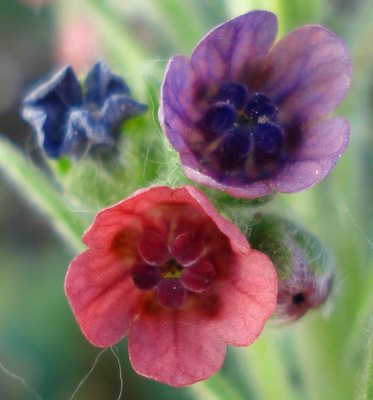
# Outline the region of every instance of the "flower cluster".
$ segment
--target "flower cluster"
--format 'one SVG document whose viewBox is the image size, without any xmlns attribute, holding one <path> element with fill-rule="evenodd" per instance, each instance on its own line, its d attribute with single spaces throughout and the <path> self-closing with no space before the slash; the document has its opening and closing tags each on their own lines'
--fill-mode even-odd
<svg viewBox="0 0 373 400">
<path fill-rule="evenodd" d="M 118 76 L 112 74 L 104 63 L 98 62 L 86 76 L 84 93 L 71 67 L 66 67 L 53 76 L 48 82 L 37 88 L 24 100 L 23 109 L 23 116 L 33 127 L 37 135 L 39 145 L 45 151 L 46 155 L 52 158 L 59 158 L 65 155 L 79 156 L 86 153 L 92 147 L 112 147 L 115 143 L 115 139 L 111 133 L 122 121 L 146 111 L 147 107 L 129 98 L 129 90 L 123 79 Z"/>
<path fill-rule="evenodd" d="M 304 26 L 292 32 L 273 45 L 277 32 L 277 20 L 273 14 L 265 11 L 253 11 L 225 23 L 211 31 L 194 49 L 190 59 L 179 55 L 173 57 L 168 63 L 162 88 L 159 118 L 165 133 L 173 146 L 179 153 L 186 175 L 198 183 L 223 190 L 235 197 L 252 198 L 267 195 L 273 190 L 286 193 L 292 193 L 310 187 L 324 178 L 331 170 L 347 146 L 349 137 L 349 124 L 342 118 L 324 119 L 344 97 L 350 85 L 351 69 L 348 52 L 342 40 L 325 28 L 318 26 Z"/>
<path fill-rule="evenodd" d="M 249 228 L 246 236 L 231 222 L 219 215 L 203 192 L 192 186 L 177 187 L 154 186 L 137 190 L 128 198 L 99 212 L 82 239 L 88 249 L 72 260 L 66 277 L 65 291 L 82 332 L 92 344 L 101 347 L 114 345 L 127 334 L 130 360 L 138 374 L 175 386 L 187 385 L 207 378 L 222 366 L 227 344 L 246 347 L 259 336 L 267 320 L 275 311 L 282 319 L 296 320 L 311 307 L 317 307 L 324 302 L 331 288 L 332 276 L 329 259 L 316 238 L 286 220 L 273 217 L 252 218 L 246 201 L 247 209 L 236 214 L 234 219 Z M 275 191 L 289 193 L 305 189 L 322 180 L 331 170 L 347 146 L 349 138 L 349 124 L 342 118 L 324 119 L 344 97 L 350 84 L 351 70 L 348 52 L 341 39 L 325 28 L 318 26 L 304 26 L 290 33 L 275 44 L 277 20 L 273 14 L 265 11 L 253 11 L 224 23 L 211 31 L 194 49 L 190 58 L 178 55 L 169 60 L 161 91 L 159 119 L 166 136 L 179 154 L 186 175 L 197 183 L 222 190 L 237 198 L 257 198 Z M 33 125 L 41 147 L 49 157 L 58 158 L 64 155 L 78 156 L 94 147 L 109 147 L 116 143 L 112 131 L 121 121 L 145 111 L 146 107 L 129 98 L 129 90 L 122 79 L 110 73 L 104 64 L 98 62 L 88 74 L 83 91 L 70 67 L 65 68 L 43 86 L 35 90 L 24 102 L 23 117 Z M 230 203 L 234 214 L 236 203 Z"/>
</svg>

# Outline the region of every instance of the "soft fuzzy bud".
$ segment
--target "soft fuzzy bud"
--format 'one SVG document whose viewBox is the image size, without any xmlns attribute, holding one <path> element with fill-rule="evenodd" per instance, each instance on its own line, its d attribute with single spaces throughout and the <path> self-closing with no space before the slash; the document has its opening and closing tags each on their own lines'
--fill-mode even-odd
<svg viewBox="0 0 373 400">
<path fill-rule="evenodd" d="M 268 255 L 273 262 L 277 270 L 279 286 L 277 301 L 276 316 L 280 319 L 286 321 L 292 321 L 296 320 L 305 314 L 309 308 L 316 308 L 322 305 L 327 298 L 331 289 L 333 277 L 332 270 L 332 261 L 331 257 L 322 244 L 317 238 L 295 224 L 285 219 L 274 216 L 268 216 L 256 215 L 248 229 L 247 236 L 252 247 Z"/>
</svg>

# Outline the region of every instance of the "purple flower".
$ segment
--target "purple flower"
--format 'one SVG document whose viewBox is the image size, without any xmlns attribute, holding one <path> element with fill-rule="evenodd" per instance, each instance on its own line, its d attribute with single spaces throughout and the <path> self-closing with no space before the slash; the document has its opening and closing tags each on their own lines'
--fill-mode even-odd
<svg viewBox="0 0 373 400">
<path fill-rule="evenodd" d="M 163 129 L 174 148 L 179 152 L 185 173 L 191 179 L 201 184 L 223 190 L 236 197 L 251 198 L 267 195 L 273 190 L 285 193 L 291 193 L 305 189 L 322 180 L 331 170 L 348 145 L 350 125 L 342 118 L 324 119 L 346 95 L 350 84 L 351 70 L 349 54 L 342 40 L 330 31 L 320 26 L 304 26 L 290 33 L 273 46 L 277 33 L 277 18 L 267 11 L 253 11 L 218 26 L 202 39 L 193 51 L 190 59 L 180 55 L 174 56 L 168 63 L 162 88 L 159 118 Z"/>
<path fill-rule="evenodd" d="M 86 77 L 84 93 L 72 68 L 69 66 L 56 73 L 49 81 L 34 90 L 24 101 L 22 115 L 33 127 L 37 135 L 38 143 L 48 156 L 52 158 L 57 158 L 67 155 L 78 156 L 85 153 L 92 147 L 110 147 L 116 144 L 112 132 L 122 121 L 146 111 L 147 107 L 129 98 L 129 90 L 123 79 L 111 73 L 104 63 L 100 62 L 95 64 Z"/>
</svg>

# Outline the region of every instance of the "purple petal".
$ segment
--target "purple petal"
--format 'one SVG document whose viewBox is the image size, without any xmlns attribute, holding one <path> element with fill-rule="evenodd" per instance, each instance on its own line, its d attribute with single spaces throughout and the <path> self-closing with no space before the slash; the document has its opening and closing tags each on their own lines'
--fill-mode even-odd
<svg viewBox="0 0 373 400">
<path fill-rule="evenodd" d="M 330 113 L 343 98 L 346 94 L 350 85 L 351 75 L 351 65 L 348 50 L 340 38 L 325 28 L 318 26 L 304 26 L 290 33 L 277 43 L 269 55 L 263 92 L 276 103 L 281 112 L 279 117 L 282 121 L 296 119 L 302 123 L 307 123 L 321 119 Z"/>
<path fill-rule="evenodd" d="M 148 229 L 144 231 L 139 244 L 139 251 L 140 255 L 144 261 L 148 264 L 158 266 L 162 266 L 167 260 L 171 258 L 170 255 L 168 245 L 166 241 L 161 234 L 153 229 Z"/>
<path fill-rule="evenodd" d="M 209 176 L 210 172 L 204 173 L 200 171 L 201 166 L 193 155 L 185 153 L 180 155 L 182 166 L 185 173 L 188 178 L 204 186 L 210 187 L 224 191 L 232 196 L 240 198 L 254 198 L 269 195 L 272 189 L 269 182 L 267 180 L 255 182 L 251 184 L 247 184 L 239 186 L 234 186 L 228 182 L 229 183 L 220 182 L 213 177 Z"/>
<path fill-rule="evenodd" d="M 307 129 L 303 132 L 303 142 L 302 147 L 297 155 L 298 160 L 306 159 L 311 160 L 321 160 L 327 158 L 332 158 L 340 156 L 347 148 L 349 140 L 350 127 L 347 121 L 342 118 L 334 118 L 332 119 L 328 119 L 315 124 Z"/>
<path fill-rule="evenodd" d="M 167 65 L 160 99 L 159 118 L 160 123 L 170 142 L 177 151 L 190 151 L 185 143 L 186 136 L 192 142 L 195 129 L 194 124 L 203 117 L 206 107 L 202 109 L 198 107 L 195 97 L 199 87 L 199 79 L 188 58 L 183 56 L 174 56 Z"/>
<path fill-rule="evenodd" d="M 184 233 L 176 237 L 173 243 L 172 250 L 172 255 L 181 265 L 185 266 L 193 263 L 196 259 L 200 257 L 203 251 L 204 247 L 203 239 L 198 235 L 191 232 L 187 232 L 189 233 Z"/>
<path fill-rule="evenodd" d="M 202 39 L 193 52 L 191 58 L 193 64 L 198 71 L 198 74 L 204 84 L 208 86 L 218 86 L 227 80 L 245 83 L 250 87 L 250 81 L 262 68 L 268 53 L 277 35 L 277 20 L 274 14 L 264 11 L 253 11 L 233 19 L 219 26 L 211 31 Z"/>
<path fill-rule="evenodd" d="M 177 307 L 181 306 L 184 302 L 186 298 L 186 291 L 178 279 L 174 279 L 163 279 L 159 284 L 157 290 L 157 294 L 160 304 L 166 307 Z"/>
<path fill-rule="evenodd" d="M 303 133 L 304 141 L 300 152 L 295 160 L 289 161 L 285 168 L 273 181 L 273 189 L 285 193 L 293 193 L 310 187 L 324 179 L 329 174 L 341 155 L 346 149 L 348 145 L 350 128 L 348 123 L 341 117 L 322 121 L 309 128 Z"/>
</svg>

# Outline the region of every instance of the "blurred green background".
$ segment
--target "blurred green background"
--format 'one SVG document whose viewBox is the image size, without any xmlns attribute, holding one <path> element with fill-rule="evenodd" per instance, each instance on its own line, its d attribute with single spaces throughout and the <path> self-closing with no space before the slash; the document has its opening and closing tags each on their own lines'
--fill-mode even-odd
<svg viewBox="0 0 373 400">
<path fill-rule="evenodd" d="M 343 38 L 350 49 L 353 63 L 353 81 L 350 93 L 334 113 L 348 119 L 351 125 L 350 147 L 327 179 L 315 187 L 294 195 L 279 195 L 271 206 L 296 220 L 320 238 L 334 254 L 338 284 L 332 299 L 322 311 L 311 311 L 294 325 L 280 328 L 268 326 L 258 342 L 246 349 L 229 348 L 222 374 L 231 383 L 237 399 L 270 400 L 370 400 L 372 369 L 370 355 L 372 329 L 373 283 L 373 49 L 373 2 L 369 0 L 120 0 L 2 0 L 0 10 L 0 131 L 25 151 L 32 171 L 42 173 L 46 167 L 35 147 L 30 129 L 19 117 L 19 106 L 26 88 L 57 66 L 71 62 L 78 73 L 83 73 L 96 59 L 105 58 L 114 71 L 123 74 L 138 100 L 146 102 L 157 97 L 167 59 L 175 53 L 189 54 L 200 38 L 214 26 L 232 17 L 256 8 L 271 10 L 279 16 L 280 36 L 303 24 L 322 24 Z M 63 292 L 63 283 L 67 268 L 76 251 L 59 237 L 49 218 L 30 203 L 27 195 L 13 185 L 5 172 L 0 178 L 0 400 L 69 400 L 94 363 L 101 350 L 90 345 L 81 334 Z M 124 339 L 114 349 L 122 366 L 109 349 L 100 357 L 91 374 L 73 398 L 79 400 L 116 400 L 119 395 L 122 375 L 124 385 L 122 400 L 177 399 L 230 399 L 229 390 L 220 397 L 209 389 L 209 384 L 177 389 L 136 376 L 129 363 Z M 156 103 L 147 129 L 159 130 L 152 119 L 156 112 Z M 150 84 L 145 91 L 141 76 Z"/>
</svg>

